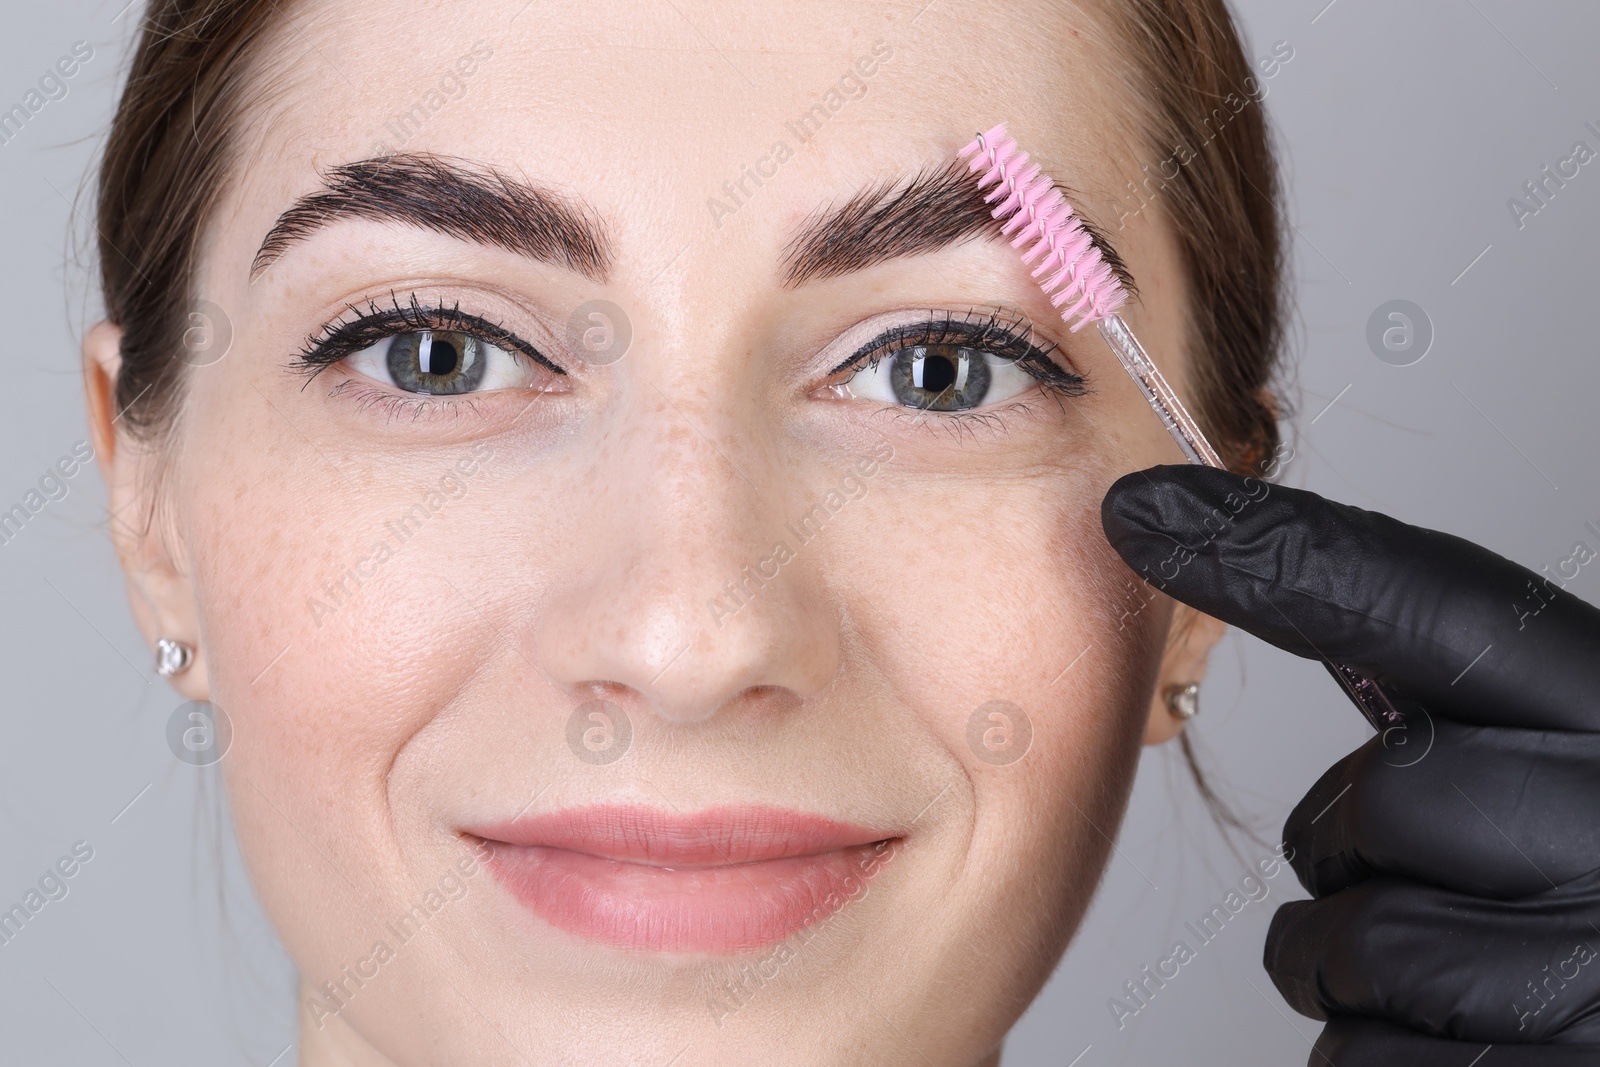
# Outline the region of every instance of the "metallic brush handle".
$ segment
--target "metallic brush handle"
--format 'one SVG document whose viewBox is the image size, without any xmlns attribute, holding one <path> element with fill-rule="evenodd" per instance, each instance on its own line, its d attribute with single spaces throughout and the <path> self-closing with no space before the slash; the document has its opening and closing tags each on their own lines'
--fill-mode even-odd
<svg viewBox="0 0 1600 1067">
<path fill-rule="evenodd" d="M 1133 333 L 1115 313 L 1097 320 L 1098 329 L 1190 463 L 1220 468 L 1224 465 L 1174 391 L 1151 360 Z M 1381 685 L 1351 667 L 1324 660 L 1324 664 L 1373 727 L 1381 733 L 1391 727 L 1403 724 L 1404 720 Z"/>
</svg>

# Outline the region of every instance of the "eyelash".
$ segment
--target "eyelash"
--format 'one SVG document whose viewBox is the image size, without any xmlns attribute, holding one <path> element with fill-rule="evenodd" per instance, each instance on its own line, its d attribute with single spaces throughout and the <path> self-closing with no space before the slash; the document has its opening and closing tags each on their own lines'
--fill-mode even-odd
<svg viewBox="0 0 1600 1067">
<path fill-rule="evenodd" d="M 872 369 L 880 361 L 907 347 L 939 345 L 960 346 L 991 354 L 1010 361 L 1028 371 L 1049 392 L 1063 396 L 1082 397 L 1088 390 L 1085 376 L 1064 370 L 1051 356 L 1060 347 L 1052 342 L 1040 346 L 1031 340 L 1032 328 L 1025 318 L 1003 319 L 998 312 L 974 310 L 959 318 L 955 313 L 929 310 L 927 319 L 894 327 L 870 341 L 830 373 L 830 378 L 847 370 L 854 372 Z"/>
<path fill-rule="evenodd" d="M 312 377 L 350 355 L 380 341 L 401 333 L 430 330 L 460 332 L 523 356 L 552 372 L 564 376 L 566 372 L 547 359 L 533 347 L 499 324 L 459 310 L 459 304 L 449 307 L 423 307 L 413 293 L 408 304 L 401 304 L 395 294 L 390 293 L 391 306 L 385 309 L 370 301 L 365 314 L 351 304 L 346 308 L 356 318 L 332 321 L 307 340 L 293 366 Z"/>
<path fill-rule="evenodd" d="M 1004 317 L 995 310 L 972 309 L 963 315 L 930 310 L 927 319 L 898 326 L 873 339 L 834 369 L 829 378 L 872 369 L 880 360 L 891 357 L 896 351 L 920 345 L 952 345 L 970 348 L 1009 360 L 1037 380 L 1039 392 L 1055 401 L 1058 409 L 1064 411 L 1063 399 L 1085 396 L 1090 390 L 1088 377 L 1065 369 L 1051 356 L 1061 347 L 1054 342 L 1034 343 L 1031 323 L 1024 316 Z M 943 411 L 892 406 L 881 409 L 899 421 L 908 418 L 930 431 L 946 430 L 957 436 L 981 428 L 1003 434 L 1009 428 L 1004 414 L 1032 415 L 1033 407 L 1020 397 L 997 406 L 962 411 Z"/>
<path fill-rule="evenodd" d="M 968 348 L 1011 361 L 1038 381 L 1042 393 L 1055 399 L 1082 397 L 1089 391 L 1087 377 L 1064 369 L 1051 355 L 1060 347 L 1051 341 L 1042 345 L 1033 342 L 1031 325 L 1024 317 L 1003 318 L 999 312 L 974 309 L 962 315 L 930 310 L 927 319 L 896 326 L 872 339 L 829 373 L 830 380 L 846 372 L 869 370 L 899 350 L 920 345 L 950 345 Z M 392 291 L 388 308 L 369 301 L 365 313 L 350 303 L 347 317 L 329 323 L 307 339 L 290 367 L 310 380 L 351 355 L 397 334 L 428 330 L 466 333 L 564 377 L 568 374 L 502 325 L 461 311 L 458 304 L 448 307 L 424 307 L 413 293 L 405 304 Z M 371 387 L 356 394 L 357 403 L 381 407 L 391 416 L 409 413 L 415 418 L 441 411 L 459 413 L 458 405 L 477 411 L 471 393 L 462 397 L 410 397 Z M 939 426 L 957 428 L 975 422 L 1005 429 L 1001 409 L 980 409 L 973 411 L 938 411 L 933 409 L 889 408 L 900 416 L 911 416 L 935 429 Z M 1031 411 L 1025 401 L 1013 400 L 1003 410 Z M 350 381 L 335 386 L 334 394 L 345 391 Z"/>
<path fill-rule="evenodd" d="M 568 374 L 533 347 L 498 323 L 461 311 L 458 303 L 449 307 L 424 307 L 414 292 L 404 305 L 391 290 L 388 308 L 369 301 L 365 313 L 352 304 L 346 304 L 347 317 L 328 323 L 306 340 L 290 368 L 306 377 L 307 386 L 319 374 L 357 352 L 399 334 L 421 331 L 445 331 L 465 333 L 564 377 Z M 352 378 L 336 385 L 329 395 L 339 395 L 355 388 L 352 400 L 360 407 L 377 407 L 391 418 L 409 414 L 414 421 L 429 416 L 462 414 L 463 409 L 475 413 L 479 410 L 472 394 L 455 397 L 426 397 L 397 394 L 372 384 L 357 388 Z"/>
</svg>

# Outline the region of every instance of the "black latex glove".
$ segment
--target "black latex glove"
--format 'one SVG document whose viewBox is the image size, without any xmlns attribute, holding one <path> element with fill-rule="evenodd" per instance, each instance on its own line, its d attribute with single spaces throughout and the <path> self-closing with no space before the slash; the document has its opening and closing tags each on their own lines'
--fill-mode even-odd
<svg viewBox="0 0 1600 1067">
<path fill-rule="evenodd" d="M 1407 721 L 1369 740 L 1326 772 L 1289 816 L 1283 832 L 1299 880 L 1314 899 L 1280 906 L 1268 934 L 1264 967 L 1295 1010 L 1327 1023 L 1308 1061 L 1312 1066 L 1498 1067 L 1600 1062 L 1600 611 L 1532 572 L 1465 540 L 1332 502 L 1314 494 L 1197 466 L 1163 466 L 1122 477 L 1103 500 L 1102 519 L 1109 541 L 1135 571 L 1172 597 L 1295 654 L 1353 665 L 1388 688 Z M 1585 557 L 1573 552 L 1566 577 Z"/>
</svg>

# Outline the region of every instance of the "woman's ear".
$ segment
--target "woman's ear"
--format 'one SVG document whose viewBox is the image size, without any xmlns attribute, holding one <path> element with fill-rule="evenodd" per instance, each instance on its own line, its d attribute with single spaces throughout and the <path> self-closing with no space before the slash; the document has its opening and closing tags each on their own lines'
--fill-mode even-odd
<svg viewBox="0 0 1600 1067">
<path fill-rule="evenodd" d="M 1145 745 L 1156 745 L 1172 740 L 1183 730 L 1184 721 L 1172 713 L 1167 701 L 1169 687 L 1200 683 L 1204 677 L 1210 653 L 1226 631 L 1226 624 L 1180 602 L 1175 607 L 1167 642 L 1148 716 L 1144 739 Z"/>
<path fill-rule="evenodd" d="M 180 693 L 191 700 L 209 700 L 209 688 L 199 630 L 199 621 L 191 584 L 176 561 L 181 558 L 181 543 L 157 521 L 157 488 L 160 453 L 133 437 L 117 406 L 115 385 L 120 367 L 121 328 L 103 321 L 90 329 L 83 339 L 83 361 L 89 430 L 107 492 L 109 529 L 124 573 L 134 617 L 152 651 L 158 639 L 164 637 L 184 643 L 194 649 L 192 666 L 169 680 Z"/>
</svg>

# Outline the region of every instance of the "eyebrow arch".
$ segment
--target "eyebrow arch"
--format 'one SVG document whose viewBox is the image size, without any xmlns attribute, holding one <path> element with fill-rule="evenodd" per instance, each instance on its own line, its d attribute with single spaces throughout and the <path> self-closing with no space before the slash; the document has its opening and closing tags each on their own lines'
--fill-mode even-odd
<svg viewBox="0 0 1600 1067">
<path fill-rule="evenodd" d="M 998 239 L 1001 228 L 965 163 L 957 160 L 924 168 L 905 181 L 893 180 L 859 191 L 840 207 L 822 209 L 809 218 L 787 245 L 783 256 L 785 286 L 796 287 L 814 280 L 845 275 L 888 260 L 933 252 L 976 235 Z M 1099 251 L 1131 296 L 1138 292 L 1124 261 L 1104 233 L 1077 210 L 1078 198 L 1058 180 L 1055 184 L 1069 202 Z"/>
<path fill-rule="evenodd" d="M 252 280 L 295 243 L 342 219 L 361 219 L 403 223 L 482 244 L 487 244 L 570 268 L 594 280 L 605 281 L 613 256 L 604 231 L 591 214 L 552 191 L 464 162 L 430 154 L 409 153 L 377 157 L 340 165 L 324 171 L 322 188 L 297 200 L 272 226 L 254 258 L 250 272 Z"/>
</svg>

